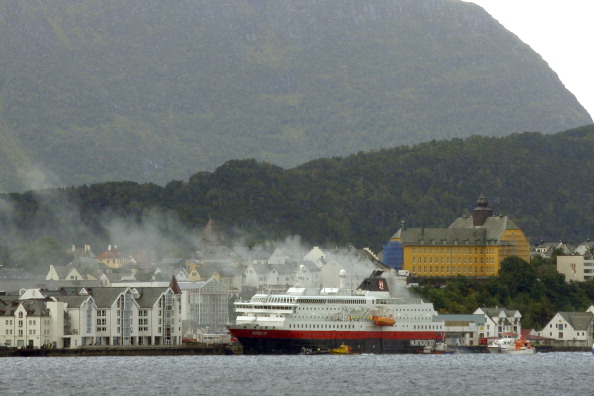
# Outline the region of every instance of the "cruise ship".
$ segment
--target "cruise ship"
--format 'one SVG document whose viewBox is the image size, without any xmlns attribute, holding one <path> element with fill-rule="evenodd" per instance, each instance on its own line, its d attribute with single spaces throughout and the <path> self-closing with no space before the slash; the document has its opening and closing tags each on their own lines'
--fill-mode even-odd
<svg viewBox="0 0 594 396">
<path fill-rule="evenodd" d="M 345 270 L 340 270 L 340 288 L 318 290 L 302 287 L 298 284 L 282 295 L 266 294 L 255 294 L 250 301 L 235 301 L 235 310 L 238 314 L 235 325 L 228 326 L 230 333 L 242 344 L 245 354 L 298 354 L 307 351 L 321 351 L 345 345 L 351 347 L 354 353 L 422 353 L 425 347 L 430 347 L 443 340 L 443 322 L 433 321 L 437 313 L 432 304 L 417 298 L 402 298 L 391 296 L 389 279 L 383 270 L 374 270 L 353 293 L 343 287 L 346 275 Z"/>
</svg>

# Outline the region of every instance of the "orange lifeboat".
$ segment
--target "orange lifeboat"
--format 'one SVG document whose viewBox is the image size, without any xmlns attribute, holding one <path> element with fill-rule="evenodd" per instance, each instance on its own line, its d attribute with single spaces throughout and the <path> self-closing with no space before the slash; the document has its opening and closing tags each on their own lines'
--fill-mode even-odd
<svg viewBox="0 0 594 396">
<path fill-rule="evenodd" d="M 373 320 L 376 326 L 392 326 L 396 323 L 396 319 L 392 316 L 394 315 L 389 315 L 388 317 L 384 316 L 381 317 L 377 316 L 372 317 Z"/>
</svg>

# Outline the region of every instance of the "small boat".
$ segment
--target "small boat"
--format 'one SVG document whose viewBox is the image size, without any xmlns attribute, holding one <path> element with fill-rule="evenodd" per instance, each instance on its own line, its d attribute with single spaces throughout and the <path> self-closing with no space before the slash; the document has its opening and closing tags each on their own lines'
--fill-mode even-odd
<svg viewBox="0 0 594 396">
<path fill-rule="evenodd" d="M 422 352 L 424 354 L 452 354 L 456 352 L 454 351 L 449 349 L 446 343 L 444 342 L 439 342 L 434 346 L 425 346 Z"/>
<path fill-rule="evenodd" d="M 341 344 L 339 347 L 331 349 L 331 354 L 353 354 L 353 352 L 352 347 L 349 346 L 345 344 Z"/>
<path fill-rule="evenodd" d="M 537 351 L 532 344 L 522 336 L 519 336 L 515 334 L 502 334 L 501 338 L 497 339 L 487 346 L 487 348 L 491 353 L 516 354 L 533 354 Z"/>
<path fill-rule="evenodd" d="M 331 353 L 331 350 L 324 348 L 307 347 L 303 347 L 301 351 L 302 356 L 303 355 L 327 355 Z"/>
<path fill-rule="evenodd" d="M 391 314 L 388 316 L 373 316 L 372 318 L 376 326 L 392 326 L 396 323 L 396 319 Z"/>
</svg>

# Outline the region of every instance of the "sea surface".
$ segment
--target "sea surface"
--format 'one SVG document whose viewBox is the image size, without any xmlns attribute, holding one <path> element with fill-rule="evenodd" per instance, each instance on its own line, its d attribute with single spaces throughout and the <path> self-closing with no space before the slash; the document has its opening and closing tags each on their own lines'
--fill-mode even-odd
<svg viewBox="0 0 594 396">
<path fill-rule="evenodd" d="M 581 352 L 561 353 L 539 353 L 529 356 L 517 356 L 486 354 L 422 355 L 362 355 L 342 356 L 330 355 L 296 356 L 195 356 L 61 357 L 0 358 L 0 395 L 279 395 L 441 395 L 515 395 L 594 395 L 594 354 Z"/>
</svg>

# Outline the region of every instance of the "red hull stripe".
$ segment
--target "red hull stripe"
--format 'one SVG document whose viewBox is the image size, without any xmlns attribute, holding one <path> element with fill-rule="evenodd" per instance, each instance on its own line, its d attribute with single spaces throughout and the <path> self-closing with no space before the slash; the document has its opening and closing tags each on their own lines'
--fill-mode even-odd
<svg viewBox="0 0 594 396">
<path fill-rule="evenodd" d="M 295 331 L 291 330 L 245 329 L 230 328 L 229 330 L 234 337 L 239 338 L 287 339 L 354 339 L 385 339 L 392 340 L 396 339 L 401 340 L 434 340 L 442 333 L 438 332 L 423 332 L 417 331 L 413 332 L 401 331 Z"/>
</svg>

